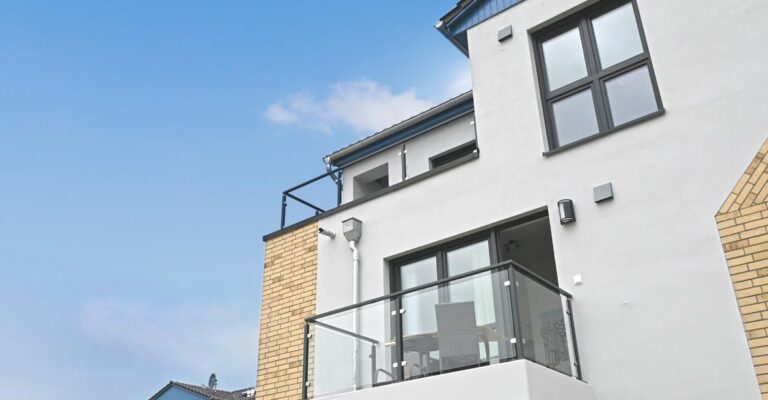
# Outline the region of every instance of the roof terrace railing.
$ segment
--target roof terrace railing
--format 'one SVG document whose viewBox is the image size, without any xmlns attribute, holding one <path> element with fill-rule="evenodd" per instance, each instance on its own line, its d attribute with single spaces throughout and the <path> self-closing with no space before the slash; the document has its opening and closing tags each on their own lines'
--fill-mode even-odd
<svg viewBox="0 0 768 400">
<path fill-rule="evenodd" d="M 512 260 L 372 299 L 306 318 L 304 333 L 303 398 L 310 399 L 363 389 L 519 359 L 526 359 L 581 380 L 581 369 L 575 334 L 571 295 Z"/>
<path fill-rule="evenodd" d="M 307 186 L 324 178 L 329 177 L 334 181 L 337 189 L 337 193 L 336 206 L 341 206 L 343 185 L 342 180 L 342 168 L 336 168 L 334 169 L 330 169 L 325 173 L 290 188 L 282 192 L 281 207 L 281 216 L 280 229 L 286 228 L 286 216 L 289 198 L 314 210 L 316 216 L 318 215 L 326 211 L 326 210 L 298 196 L 294 192 Z"/>
</svg>

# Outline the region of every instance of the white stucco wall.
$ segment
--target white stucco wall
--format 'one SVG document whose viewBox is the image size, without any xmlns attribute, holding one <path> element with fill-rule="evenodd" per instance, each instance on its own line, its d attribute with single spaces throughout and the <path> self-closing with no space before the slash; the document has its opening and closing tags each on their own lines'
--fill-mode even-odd
<svg viewBox="0 0 768 400">
<path fill-rule="evenodd" d="M 406 150 L 406 169 L 407 179 L 416 176 L 429 170 L 429 158 L 473 140 L 475 136 L 474 125 L 470 124 L 474 119 L 474 113 L 469 113 L 437 127 L 432 130 L 405 142 Z M 400 155 L 401 146 L 397 146 L 383 151 L 348 167 L 344 168 L 342 202 L 345 203 L 353 199 L 353 183 L 354 177 L 383 164 L 388 164 L 390 186 L 402 181 L 402 163 Z"/>
<path fill-rule="evenodd" d="M 768 73 L 768 54 L 761 42 L 768 36 L 768 2 L 757 0 L 699 2 L 690 0 L 637 0 L 666 113 L 658 118 L 550 157 L 541 156 L 545 148 L 530 41 L 526 30 L 580 3 L 576 0 L 528 0 L 470 30 L 469 36 L 480 159 L 320 220 L 320 225 L 340 232 L 342 220 L 353 216 L 363 221 L 364 231 L 361 242 L 361 291 L 363 300 L 388 292 L 388 258 L 544 206 L 548 206 L 560 285 L 574 295 L 578 342 L 585 380 L 594 388 L 597 399 L 759 399 L 758 388 L 714 220 L 714 214 L 768 134 Z M 350 253 L 341 236 L 332 241 L 321 236 L 319 243 L 317 311 L 322 312 L 352 303 Z M 562 228 L 558 223 L 556 201 L 573 198 L 578 222 Z M 612 181 L 616 199 L 597 205 L 592 200 L 592 187 Z M 500 45 L 497 30 L 511 23 L 516 36 Z M 574 275 L 583 274 L 584 284 L 575 288 L 571 282 Z M 434 385 L 438 398 L 444 387 Z"/>
</svg>

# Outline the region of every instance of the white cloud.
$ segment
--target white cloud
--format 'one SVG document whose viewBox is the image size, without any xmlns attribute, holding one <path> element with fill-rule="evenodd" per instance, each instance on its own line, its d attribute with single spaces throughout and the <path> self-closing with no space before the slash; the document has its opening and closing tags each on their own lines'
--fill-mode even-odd
<svg viewBox="0 0 768 400">
<path fill-rule="evenodd" d="M 265 113 L 265 117 L 271 121 L 277 123 L 283 124 L 296 122 L 298 119 L 298 115 L 284 107 L 283 105 L 278 103 L 269 106 Z"/>
<path fill-rule="evenodd" d="M 414 88 L 395 93 L 387 86 L 372 80 L 365 79 L 339 82 L 332 85 L 328 94 L 319 100 L 309 93 L 299 93 L 269 106 L 263 115 L 274 124 L 294 126 L 310 130 L 327 133 L 338 127 L 348 127 L 358 133 L 370 133 L 383 129 L 425 110 L 434 104 L 432 101 L 418 97 Z"/>
<path fill-rule="evenodd" d="M 147 358 L 155 362 L 187 370 L 204 377 L 213 370 L 222 375 L 241 374 L 245 371 L 252 371 L 255 376 L 257 362 L 258 326 L 254 321 L 243 320 L 246 311 L 233 305 L 203 307 L 197 306 L 152 307 L 147 305 L 114 300 L 103 300 L 89 303 L 82 310 L 82 321 L 87 332 L 99 340 L 124 349 L 138 356 Z"/>
<path fill-rule="evenodd" d="M 468 63 L 464 63 L 455 73 L 451 81 L 447 87 L 449 92 L 448 94 L 452 97 L 458 95 L 472 89 L 471 71 Z"/>
</svg>

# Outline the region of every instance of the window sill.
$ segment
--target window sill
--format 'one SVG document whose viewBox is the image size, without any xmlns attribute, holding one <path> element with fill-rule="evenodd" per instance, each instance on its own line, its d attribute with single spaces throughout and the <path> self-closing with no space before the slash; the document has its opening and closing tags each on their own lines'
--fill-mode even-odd
<svg viewBox="0 0 768 400">
<path fill-rule="evenodd" d="M 634 120 L 615 127 L 605 131 L 579 140 L 554 149 L 542 153 L 543 156 L 548 157 L 568 150 L 581 145 L 631 127 L 656 118 L 665 114 L 665 109 L 662 109 Z"/>
</svg>

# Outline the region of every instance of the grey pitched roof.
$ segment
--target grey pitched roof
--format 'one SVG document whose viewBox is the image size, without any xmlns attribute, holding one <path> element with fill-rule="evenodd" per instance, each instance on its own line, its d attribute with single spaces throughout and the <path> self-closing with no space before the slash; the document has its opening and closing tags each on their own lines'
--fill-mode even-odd
<svg viewBox="0 0 768 400">
<path fill-rule="evenodd" d="M 334 160 L 359 148 L 380 140 L 386 137 L 396 133 L 424 119 L 439 113 L 452 106 L 462 101 L 472 98 L 473 94 L 472 90 L 469 90 L 432 107 L 380 131 L 372 134 L 344 147 L 340 148 L 325 156 L 323 160 L 327 162 L 333 162 Z"/>
<path fill-rule="evenodd" d="M 177 386 L 186 390 L 200 395 L 210 400 L 244 400 L 248 398 L 245 394 L 249 389 L 244 389 L 232 392 L 223 390 L 213 389 L 203 386 L 189 384 L 175 381 L 171 381 L 157 393 L 149 399 L 152 400 L 156 400 L 168 389 L 173 386 Z"/>
<path fill-rule="evenodd" d="M 171 382 L 183 388 L 207 397 L 213 400 L 243 400 L 244 396 L 239 393 L 209 388 L 204 386 L 200 386 L 194 385 L 178 382 Z"/>
<path fill-rule="evenodd" d="M 453 8 L 440 19 L 443 23 L 448 23 L 459 14 L 467 7 L 475 2 L 475 0 L 459 0 L 454 8 Z"/>
</svg>

